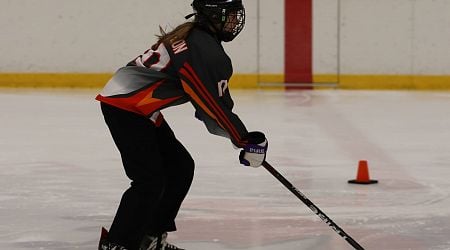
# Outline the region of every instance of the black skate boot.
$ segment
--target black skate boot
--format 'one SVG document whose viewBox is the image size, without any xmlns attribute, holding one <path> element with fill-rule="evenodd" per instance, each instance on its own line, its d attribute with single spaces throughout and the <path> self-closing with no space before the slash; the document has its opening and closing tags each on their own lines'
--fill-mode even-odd
<svg viewBox="0 0 450 250">
<path fill-rule="evenodd" d="M 159 236 L 152 236 L 146 235 L 143 240 L 139 249 L 140 250 L 184 250 L 186 249 L 179 248 L 171 244 L 166 242 L 167 234 L 168 233 L 164 233 Z"/>
<path fill-rule="evenodd" d="M 100 241 L 99 242 L 98 250 L 127 250 L 126 248 L 117 244 L 110 242 L 107 240 L 108 232 L 105 228 L 102 228 Z"/>
</svg>

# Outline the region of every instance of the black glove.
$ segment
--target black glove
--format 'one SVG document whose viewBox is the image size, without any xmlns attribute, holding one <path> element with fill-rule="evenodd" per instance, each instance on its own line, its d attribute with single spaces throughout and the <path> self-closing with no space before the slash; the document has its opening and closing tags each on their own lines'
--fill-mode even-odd
<svg viewBox="0 0 450 250">
<path fill-rule="evenodd" d="M 266 157 L 266 154 L 268 146 L 268 142 L 265 136 L 262 132 L 257 131 L 253 132 L 249 132 L 245 138 L 248 142 L 240 152 L 239 159 L 241 164 L 246 166 L 257 167 L 261 166 Z"/>
</svg>

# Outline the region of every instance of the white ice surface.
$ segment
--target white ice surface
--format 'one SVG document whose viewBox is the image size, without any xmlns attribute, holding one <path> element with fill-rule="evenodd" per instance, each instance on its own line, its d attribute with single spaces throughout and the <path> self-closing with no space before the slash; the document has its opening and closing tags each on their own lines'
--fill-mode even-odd
<svg viewBox="0 0 450 250">
<path fill-rule="evenodd" d="M 232 91 L 236 106 L 235 110 L 250 130 L 262 130 L 267 134 L 269 141 L 268 161 L 353 238 L 367 249 L 380 250 L 424 249 L 437 250 L 450 249 L 450 92 L 343 91 L 326 90 L 309 92 L 256 91 Z M 59 249 L 96 249 L 101 226 L 109 227 L 122 193 L 128 185 L 119 157 L 94 98 L 97 91 L 15 90 L 2 89 L 0 95 L 0 250 Z M 256 249 L 260 250 L 353 249 L 350 245 L 323 222 L 264 169 L 250 169 L 239 166 L 237 153 L 226 139 L 209 135 L 203 125 L 193 117 L 193 109 L 189 103 L 163 112 L 179 139 L 184 143 L 196 161 L 195 179 L 177 219 L 178 231 L 168 237 L 171 241 L 190 250 Z M 347 180 L 355 178 L 358 160 L 368 160 L 371 178 L 379 180 L 379 184 L 366 186 L 347 184 Z"/>
</svg>

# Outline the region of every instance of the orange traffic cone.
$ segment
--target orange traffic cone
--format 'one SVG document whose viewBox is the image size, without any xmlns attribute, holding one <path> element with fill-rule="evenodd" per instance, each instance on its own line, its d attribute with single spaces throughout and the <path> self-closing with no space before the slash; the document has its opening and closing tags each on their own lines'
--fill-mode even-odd
<svg viewBox="0 0 450 250">
<path fill-rule="evenodd" d="M 369 176 L 368 164 L 366 160 L 361 160 L 360 162 L 359 160 L 357 176 L 355 180 L 349 180 L 348 183 L 355 184 L 373 184 L 378 183 L 378 180 L 371 180 Z"/>
</svg>

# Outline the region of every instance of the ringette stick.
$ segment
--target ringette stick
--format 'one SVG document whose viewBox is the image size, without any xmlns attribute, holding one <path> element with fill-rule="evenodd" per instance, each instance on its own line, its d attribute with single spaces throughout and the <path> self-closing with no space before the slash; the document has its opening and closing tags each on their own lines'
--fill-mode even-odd
<svg viewBox="0 0 450 250">
<path fill-rule="evenodd" d="M 335 223 L 323 212 L 313 203 L 302 193 L 295 187 L 275 169 L 268 163 L 265 160 L 261 165 L 266 169 L 277 179 L 296 196 L 328 225 L 351 245 L 357 250 L 364 250 L 364 248 L 358 243 L 341 228 Z"/>
</svg>

